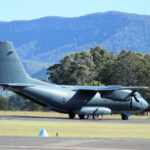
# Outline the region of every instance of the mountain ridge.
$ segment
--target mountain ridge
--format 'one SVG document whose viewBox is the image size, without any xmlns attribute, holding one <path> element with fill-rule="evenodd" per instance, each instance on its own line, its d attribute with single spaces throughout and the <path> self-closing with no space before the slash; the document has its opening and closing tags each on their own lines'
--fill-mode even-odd
<svg viewBox="0 0 150 150">
<path fill-rule="evenodd" d="M 147 53 L 150 51 L 150 15 L 142 15 L 127 13 L 112 11 L 109 12 L 97 13 L 85 15 L 84 16 L 69 18 L 71 17 L 59 17 L 55 16 L 49 17 L 49 16 L 37 19 L 29 20 L 5 22 L 0 22 L 0 40 L 12 41 L 17 49 L 17 51 L 23 62 L 27 70 L 30 75 L 38 73 L 38 71 L 45 69 L 50 65 L 54 63 L 59 62 L 61 58 L 70 53 L 85 50 L 90 50 L 90 48 L 99 45 L 104 48 L 110 51 L 114 51 L 117 55 L 122 49 L 125 49 Z"/>
</svg>

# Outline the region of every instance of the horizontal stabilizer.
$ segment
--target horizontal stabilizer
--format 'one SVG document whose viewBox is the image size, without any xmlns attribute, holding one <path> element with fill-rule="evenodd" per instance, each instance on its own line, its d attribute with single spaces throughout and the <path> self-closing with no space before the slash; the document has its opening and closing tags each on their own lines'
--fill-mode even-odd
<svg viewBox="0 0 150 150">
<path fill-rule="evenodd" d="M 0 86 L 7 88 L 8 87 L 24 87 L 35 86 L 33 84 L 23 83 L 0 83 Z"/>
</svg>

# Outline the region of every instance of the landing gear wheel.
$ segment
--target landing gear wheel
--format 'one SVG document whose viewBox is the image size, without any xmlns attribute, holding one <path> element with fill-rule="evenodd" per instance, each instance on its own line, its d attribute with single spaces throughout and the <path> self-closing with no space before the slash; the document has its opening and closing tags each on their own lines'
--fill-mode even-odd
<svg viewBox="0 0 150 150">
<path fill-rule="evenodd" d="M 99 115 L 93 115 L 95 114 L 92 115 L 93 119 L 99 119 Z"/>
<path fill-rule="evenodd" d="M 84 115 L 84 119 L 89 119 L 89 115 Z"/>
<path fill-rule="evenodd" d="M 75 113 L 69 113 L 69 117 L 70 119 L 74 119 L 75 117 Z"/>
<path fill-rule="evenodd" d="M 80 114 L 78 115 L 80 119 L 85 119 L 83 114 Z"/>
<path fill-rule="evenodd" d="M 120 115 L 122 116 L 122 120 L 128 120 L 128 116 L 124 114 Z"/>
<path fill-rule="evenodd" d="M 79 114 L 78 115 L 80 119 L 88 119 L 89 117 L 89 115 Z"/>
</svg>

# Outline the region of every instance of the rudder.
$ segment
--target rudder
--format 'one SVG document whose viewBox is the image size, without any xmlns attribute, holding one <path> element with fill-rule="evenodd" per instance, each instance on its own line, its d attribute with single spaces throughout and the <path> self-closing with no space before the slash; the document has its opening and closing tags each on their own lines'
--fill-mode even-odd
<svg viewBox="0 0 150 150">
<path fill-rule="evenodd" d="M 3 41 L 5 42 L 0 41 L 0 84 L 18 83 L 28 83 L 29 81 L 29 77 L 27 73 L 26 73 L 22 64 L 14 48 L 12 43 L 11 42 Z"/>
</svg>

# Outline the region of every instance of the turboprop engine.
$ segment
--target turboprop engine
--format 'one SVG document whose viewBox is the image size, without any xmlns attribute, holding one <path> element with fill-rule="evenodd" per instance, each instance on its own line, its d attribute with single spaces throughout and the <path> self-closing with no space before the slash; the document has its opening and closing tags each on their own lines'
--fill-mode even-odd
<svg viewBox="0 0 150 150">
<path fill-rule="evenodd" d="M 100 93 L 102 98 L 110 99 L 116 101 L 128 101 L 130 96 L 133 97 L 131 96 L 135 96 L 132 94 L 136 92 L 135 91 L 127 90 L 117 90 L 115 91 L 104 91 Z"/>
</svg>

